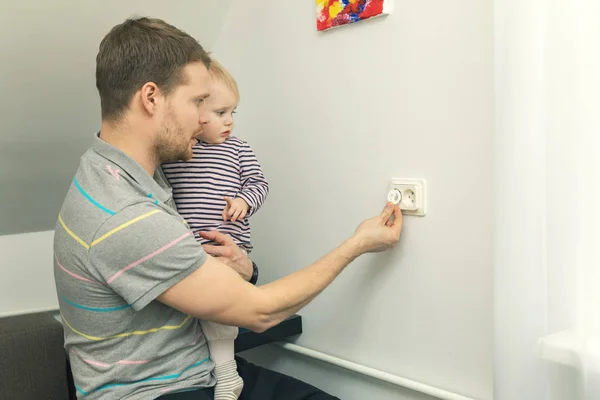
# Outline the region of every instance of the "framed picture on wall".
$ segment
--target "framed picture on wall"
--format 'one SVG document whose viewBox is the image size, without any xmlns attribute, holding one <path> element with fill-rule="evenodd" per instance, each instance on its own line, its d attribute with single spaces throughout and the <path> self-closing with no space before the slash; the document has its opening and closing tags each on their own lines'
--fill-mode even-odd
<svg viewBox="0 0 600 400">
<path fill-rule="evenodd" d="M 391 4 L 392 0 L 316 0 L 317 26 L 317 31 L 323 31 L 380 16 L 387 15 L 391 12 Z"/>
</svg>

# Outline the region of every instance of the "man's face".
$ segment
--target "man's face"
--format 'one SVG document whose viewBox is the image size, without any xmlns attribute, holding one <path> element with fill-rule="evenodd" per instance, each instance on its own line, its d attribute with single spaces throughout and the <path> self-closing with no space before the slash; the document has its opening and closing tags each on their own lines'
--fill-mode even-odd
<svg viewBox="0 0 600 400">
<path fill-rule="evenodd" d="M 197 142 L 196 138 L 202 131 L 202 125 L 209 123 L 209 115 L 205 109 L 204 101 L 208 96 L 209 73 L 206 67 L 200 62 L 188 64 L 183 71 L 185 79 L 183 84 L 176 87 L 169 95 L 166 100 L 166 104 L 159 133 L 155 145 L 155 151 L 159 164 L 191 159 L 193 154 L 192 148 Z"/>
</svg>

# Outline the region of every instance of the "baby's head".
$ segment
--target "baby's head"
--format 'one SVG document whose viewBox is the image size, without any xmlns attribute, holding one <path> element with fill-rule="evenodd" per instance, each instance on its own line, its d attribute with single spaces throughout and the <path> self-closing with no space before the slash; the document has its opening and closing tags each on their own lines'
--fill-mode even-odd
<svg viewBox="0 0 600 400">
<path fill-rule="evenodd" d="M 203 126 L 203 132 L 198 135 L 198 139 L 208 143 L 216 144 L 225 142 L 230 136 L 234 126 L 233 115 L 237 107 L 239 100 L 239 92 L 236 81 L 226 69 L 216 60 L 212 58 L 209 70 L 211 81 L 209 91 L 210 95 L 206 100 L 205 106 L 211 121 Z"/>
</svg>

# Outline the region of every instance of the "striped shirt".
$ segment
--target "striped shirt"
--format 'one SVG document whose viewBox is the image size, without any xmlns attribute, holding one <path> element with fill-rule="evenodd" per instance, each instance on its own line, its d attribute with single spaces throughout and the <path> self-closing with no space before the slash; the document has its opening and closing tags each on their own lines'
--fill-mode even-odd
<svg viewBox="0 0 600 400">
<path fill-rule="evenodd" d="M 154 399 L 166 393 L 215 385 L 211 372 L 214 367 L 198 320 L 156 300 L 159 295 L 198 269 L 206 261 L 206 254 L 176 209 L 166 180 L 159 168 L 153 177 L 125 153 L 96 137 L 93 146 L 82 158 L 59 215 L 54 238 L 54 274 L 65 336 L 65 346 L 68 351 L 78 398 L 142 400 Z"/>
<path fill-rule="evenodd" d="M 254 152 L 246 142 L 235 137 L 231 137 L 222 144 L 211 144 L 200 141 L 193 149 L 193 157 L 190 161 L 165 164 L 162 168 L 173 189 L 173 197 L 179 212 L 185 219 L 194 232 L 211 230 L 215 229 L 232 237 L 236 244 L 248 252 L 252 250 L 250 225 L 248 220 L 262 205 L 268 194 L 269 186 Z M 233 198 L 242 198 L 250 206 L 245 218 L 235 222 L 223 221 L 222 213 L 226 205 L 225 196 Z M 201 243 L 206 243 L 206 239 L 196 236 Z"/>
</svg>

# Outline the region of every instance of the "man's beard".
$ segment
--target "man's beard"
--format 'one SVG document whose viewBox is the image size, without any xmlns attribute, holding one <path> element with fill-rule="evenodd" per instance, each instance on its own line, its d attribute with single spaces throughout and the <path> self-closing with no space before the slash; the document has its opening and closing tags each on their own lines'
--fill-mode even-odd
<svg viewBox="0 0 600 400">
<path fill-rule="evenodd" d="M 193 155 L 189 142 L 192 138 L 191 135 L 187 135 L 182 129 L 173 124 L 166 124 L 159 135 L 154 147 L 154 156 L 159 164 L 169 163 L 179 161 L 186 161 L 191 159 Z"/>
</svg>

